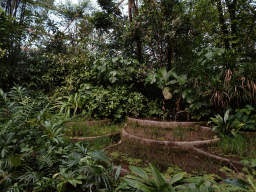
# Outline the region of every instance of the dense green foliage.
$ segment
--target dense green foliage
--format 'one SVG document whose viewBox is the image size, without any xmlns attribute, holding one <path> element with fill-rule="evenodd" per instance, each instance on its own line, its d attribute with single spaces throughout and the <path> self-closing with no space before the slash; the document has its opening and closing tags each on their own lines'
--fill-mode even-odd
<svg viewBox="0 0 256 192">
<path fill-rule="evenodd" d="M 0 169 L 1 180 L 0 187 L 2 191 L 45 191 L 49 190 L 58 191 L 78 191 L 87 189 L 109 191 L 112 185 L 112 182 L 116 181 L 118 177 L 118 173 L 115 175 L 109 158 L 105 156 L 106 152 L 100 151 L 92 151 L 86 147 L 87 143 L 72 143 L 64 137 L 63 130 L 66 129 L 62 126 L 68 119 L 61 115 L 52 115 L 47 120 L 45 115 L 49 110 L 50 102 L 46 105 L 35 99 L 31 98 L 24 88 L 16 87 L 7 94 L 0 90 L 1 96 L 0 100 L 1 106 L 0 112 L 1 116 L 0 146 L 1 150 Z M 37 118 L 37 123 L 30 120 L 34 118 Z"/>
<path fill-rule="evenodd" d="M 223 114 L 228 108 L 237 109 L 250 105 L 255 109 L 256 71 L 253 50 L 255 39 L 253 23 L 255 19 L 253 9 L 256 4 L 238 0 L 209 2 L 204 0 L 198 1 L 152 1 L 144 0 L 138 4 L 132 1 L 134 12 L 129 15 L 129 19 L 121 12 L 122 2 L 116 4 L 112 1 L 97 1 L 102 9 L 95 12 L 90 12 L 90 4 L 86 1 L 74 5 L 70 2 L 63 4 L 57 4 L 52 1 L 41 2 L 16 1 L 15 11 L 9 3 L 1 3 L 1 51 L 1 87 L 5 90 L 10 90 L 14 83 L 18 83 L 31 89 L 39 89 L 46 93 L 53 92 L 57 89 L 66 90 L 64 98 L 74 94 L 85 95 L 81 91 L 88 83 L 95 94 L 105 95 L 103 109 L 93 109 L 100 105 L 95 103 L 95 97 L 91 96 L 79 107 L 93 116 L 119 118 L 127 114 L 143 116 L 154 116 L 162 118 L 168 118 L 182 113 L 193 119 L 208 120 L 212 114 Z M 60 29 L 61 25 L 51 19 L 50 13 L 57 15 L 68 24 L 62 26 L 65 30 Z M 128 94 L 132 93 L 142 99 L 136 107 L 137 99 L 127 104 Z M 159 76 L 161 67 L 170 73 L 168 78 Z M 118 100 L 113 101 L 116 95 L 122 95 Z M 159 109 L 145 113 L 150 108 Z M 229 19 L 231 21 L 230 25 L 226 24 Z M 137 106 L 140 112 L 134 111 Z M 23 15 L 16 12 L 22 13 L 27 8 Z M 97 103 L 104 101 L 96 100 Z M 89 102 L 93 106 L 88 106 Z"/>
<path fill-rule="evenodd" d="M 255 131 L 256 88 L 255 21 L 256 17 L 255 8 L 256 4 L 255 0 L 190 0 L 186 1 L 176 0 L 128 0 L 128 17 L 122 8 L 125 1 L 97 0 L 100 10 L 85 0 L 73 5 L 71 0 L 63 4 L 57 3 L 53 0 L 7 0 L 0 3 L 0 88 L 1 92 L 0 105 L 1 178 L 0 187 L 6 190 L 61 190 L 88 188 L 109 189 L 114 180 L 113 169 L 102 152 L 93 152 L 82 144 L 73 144 L 65 140 L 62 134 L 63 123 L 79 115 L 89 118 L 103 119 L 110 118 L 118 121 L 126 116 L 147 117 L 155 117 L 166 119 L 213 121 L 218 132 L 224 135 L 235 133 L 239 130 Z"/>
</svg>

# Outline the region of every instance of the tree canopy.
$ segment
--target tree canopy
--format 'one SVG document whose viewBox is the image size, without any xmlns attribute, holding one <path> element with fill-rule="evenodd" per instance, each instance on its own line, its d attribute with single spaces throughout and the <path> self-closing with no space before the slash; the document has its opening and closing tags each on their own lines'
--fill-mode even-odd
<svg viewBox="0 0 256 192">
<path fill-rule="evenodd" d="M 247 0 L 191 0 L 187 1 L 177 0 L 154 0 L 104 1 L 98 0 L 98 8 L 93 8 L 89 1 L 80 1 L 77 5 L 69 1 L 62 4 L 56 4 L 53 0 L 45 1 L 31 1 L 9 0 L 1 2 L 1 35 L 0 39 L 1 87 L 8 91 L 16 82 L 34 89 L 39 88 L 47 93 L 64 86 L 69 92 L 77 92 L 83 85 L 88 83 L 94 86 L 113 87 L 125 85 L 151 99 L 162 98 L 160 85 L 161 77 L 157 72 L 160 68 L 164 68 L 168 71 L 172 71 L 177 76 L 172 76 L 170 89 L 165 89 L 166 94 L 172 94 L 172 98 L 165 101 L 166 105 L 173 111 L 183 109 L 194 113 L 205 108 L 204 114 L 209 114 L 210 107 L 226 108 L 232 105 L 236 108 L 248 104 L 255 105 L 255 34 L 256 2 Z"/>
</svg>

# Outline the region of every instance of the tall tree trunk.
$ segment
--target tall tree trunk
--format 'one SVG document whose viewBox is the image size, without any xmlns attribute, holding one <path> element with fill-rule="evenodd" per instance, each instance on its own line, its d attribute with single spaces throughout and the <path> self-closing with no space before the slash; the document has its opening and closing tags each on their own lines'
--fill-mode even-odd
<svg viewBox="0 0 256 192">
<path fill-rule="evenodd" d="M 232 44 L 232 48 L 236 48 L 237 44 L 236 42 L 237 38 L 237 25 L 235 19 L 236 21 L 236 12 L 237 0 L 233 0 L 233 3 L 230 3 L 230 1 L 227 1 L 227 5 L 230 16 L 231 28 L 232 42 L 233 40 Z"/>
<path fill-rule="evenodd" d="M 136 28 L 135 34 L 136 46 L 136 55 L 137 59 L 141 64 L 142 60 L 142 45 L 141 41 L 140 32 L 139 28 Z M 133 10 L 135 15 L 138 15 L 138 5 L 135 4 L 135 0 L 129 0 L 128 4 L 129 18 L 129 22 L 132 22 L 132 10 Z"/>
<path fill-rule="evenodd" d="M 167 45 L 168 43 L 167 48 L 167 65 L 169 70 L 173 69 L 172 68 L 172 59 L 173 49 L 171 40 L 170 36 L 167 36 Z"/>
<path fill-rule="evenodd" d="M 136 30 L 136 40 L 137 48 L 136 52 L 137 56 L 137 59 L 141 64 L 142 60 L 142 46 L 140 33 L 140 29 L 138 27 Z M 138 3 L 135 4 L 135 1 L 133 0 L 133 4 L 135 11 L 135 15 L 138 15 Z"/>
<path fill-rule="evenodd" d="M 223 13 L 222 7 L 221 0 L 217 0 L 217 6 L 218 10 L 219 20 L 221 27 L 222 32 L 224 37 L 223 36 L 224 40 L 224 45 L 226 50 L 229 50 L 230 48 L 229 40 L 228 37 L 228 33 L 227 26 L 226 26 L 224 18 Z"/>
<path fill-rule="evenodd" d="M 132 22 L 132 8 L 133 0 L 128 0 L 128 8 L 129 18 L 129 22 Z"/>
</svg>

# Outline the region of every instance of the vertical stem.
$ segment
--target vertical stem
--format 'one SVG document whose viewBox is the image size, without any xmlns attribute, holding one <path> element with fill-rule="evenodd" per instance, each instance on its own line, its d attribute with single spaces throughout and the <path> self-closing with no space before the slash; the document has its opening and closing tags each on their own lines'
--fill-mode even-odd
<svg viewBox="0 0 256 192">
<path fill-rule="evenodd" d="M 223 33 L 224 37 L 224 41 L 225 49 L 228 50 L 230 49 L 229 43 L 228 34 L 227 26 L 226 26 L 223 14 L 221 0 L 217 0 L 217 5 L 219 17 L 219 21 L 221 26 L 221 29 Z"/>
<path fill-rule="evenodd" d="M 232 40 L 234 41 L 238 38 L 236 37 L 237 31 L 237 25 L 235 19 L 236 21 L 236 16 L 235 11 L 236 13 L 237 0 L 233 0 L 233 3 L 231 3 L 228 1 L 227 0 L 228 4 L 227 5 L 230 16 L 231 24 L 231 28 Z M 235 48 L 237 45 L 237 43 L 233 43 L 232 41 L 232 48 Z"/>
<path fill-rule="evenodd" d="M 129 22 L 132 22 L 132 1 L 134 0 L 128 0 L 128 6 L 129 18 Z"/>
</svg>

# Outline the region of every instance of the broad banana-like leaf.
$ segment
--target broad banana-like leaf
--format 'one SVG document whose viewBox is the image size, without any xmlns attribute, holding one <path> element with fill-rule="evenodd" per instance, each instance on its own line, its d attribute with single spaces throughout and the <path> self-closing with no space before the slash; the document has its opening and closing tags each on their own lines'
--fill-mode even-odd
<svg viewBox="0 0 256 192">
<path fill-rule="evenodd" d="M 129 166 L 130 170 L 135 174 L 143 178 L 144 179 L 148 179 L 148 175 L 147 174 L 142 168 L 134 166 Z"/>
<path fill-rule="evenodd" d="M 151 164 L 149 164 L 150 168 L 154 183 L 155 183 L 158 188 L 159 188 L 167 183 L 168 183 L 160 172 Z"/>
<path fill-rule="evenodd" d="M 225 112 L 224 119 L 224 123 L 226 123 L 229 117 L 229 114 L 230 110 L 228 110 Z"/>
<path fill-rule="evenodd" d="M 133 175 L 129 174 L 130 175 L 126 175 L 125 178 L 127 178 L 135 180 L 141 182 L 150 186 L 154 186 L 154 182 L 153 181 L 149 179 L 143 178 Z"/>
<path fill-rule="evenodd" d="M 117 80 L 117 78 L 113 76 L 109 78 L 110 82 L 113 83 Z"/>
<path fill-rule="evenodd" d="M 173 177 L 169 182 L 171 185 L 182 179 L 186 174 L 186 172 L 182 172 L 180 173 L 179 173 L 173 176 Z"/>
<path fill-rule="evenodd" d="M 248 189 L 249 183 L 243 180 L 239 179 L 224 179 L 224 182 L 234 185 L 240 187 L 244 189 Z"/>
<path fill-rule="evenodd" d="M 144 192 L 151 192 L 155 190 L 155 189 L 146 185 L 139 181 L 127 178 L 124 178 L 124 179 L 127 183 L 127 184 L 136 189 L 138 189 Z"/>
<path fill-rule="evenodd" d="M 157 73 L 158 73 L 158 76 L 163 79 L 166 84 L 168 82 L 171 75 L 173 75 L 173 70 L 170 70 L 168 73 L 166 69 L 167 68 L 160 68 Z"/>
<path fill-rule="evenodd" d="M 169 92 L 171 91 L 170 87 L 165 87 L 162 91 L 163 95 L 166 100 L 168 100 L 172 98 L 172 94 Z"/>
</svg>

